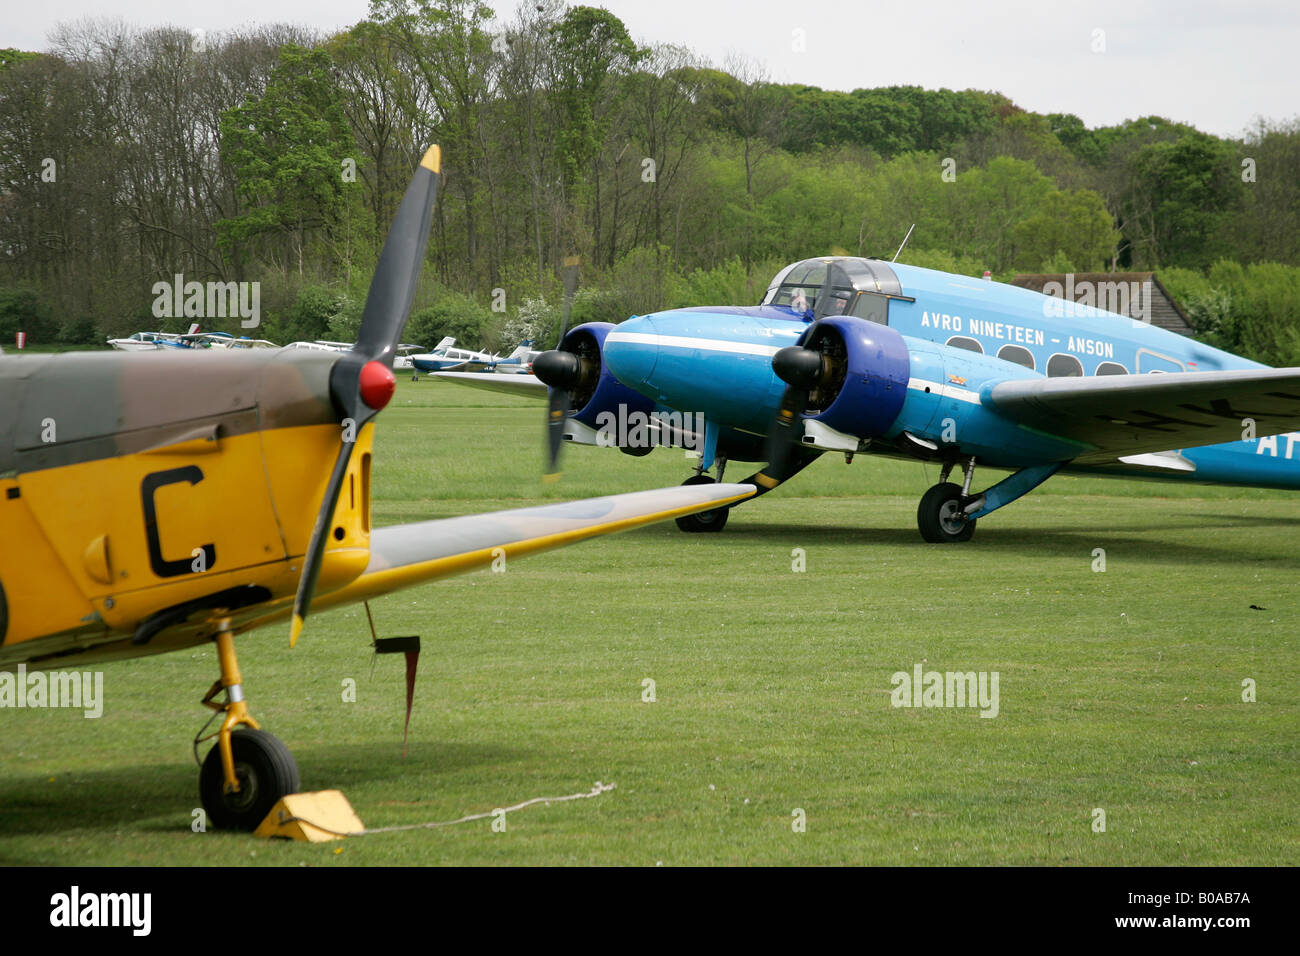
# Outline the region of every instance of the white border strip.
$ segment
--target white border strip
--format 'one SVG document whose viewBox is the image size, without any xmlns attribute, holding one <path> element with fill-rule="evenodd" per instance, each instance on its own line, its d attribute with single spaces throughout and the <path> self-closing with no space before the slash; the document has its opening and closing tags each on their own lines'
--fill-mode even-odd
<svg viewBox="0 0 1300 956">
<path fill-rule="evenodd" d="M 977 405 L 981 404 L 978 394 L 967 389 L 916 378 L 911 378 L 908 383 L 908 388 L 920 391 L 925 391 L 945 397 L 966 402 Z"/>
<path fill-rule="evenodd" d="M 651 345 L 666 347 L 771 357 L 784 346 L 769 346 L 750 343 L 715 339 L 642 333 L 610 331 L 605 342 Z"/>
</svg>

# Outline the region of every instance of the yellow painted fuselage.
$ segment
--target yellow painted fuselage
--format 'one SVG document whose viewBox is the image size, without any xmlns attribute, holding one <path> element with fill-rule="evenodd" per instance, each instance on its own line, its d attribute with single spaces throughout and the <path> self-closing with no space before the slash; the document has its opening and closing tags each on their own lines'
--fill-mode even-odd
<svg viewBox="0 0 1300 956">
<path fill-rule="evenodd" d="M 128 657 L 175 649 L 206 639 L 222 606 L 201 607 L 182 626 L 168 627 L 146 644 L 129 640 L 153 616 L 222 594 L 257 588 L 267 610 L 291 603 L 331 465 L 343 437 L 338 424 L 320 423 L 261 428 L 256 406 L 172 432 L 154 447 L 32 470 L 0 478 L 0 670 L 18 665 L 60 667 L 71 659 Z M 354 435 L 356 444 L 331 525 L 318 588 L 322 594 L 340 587 L 364 572 L 369 557 L 370 471 L 373 425 L 364 426 Z"/>
</svg>

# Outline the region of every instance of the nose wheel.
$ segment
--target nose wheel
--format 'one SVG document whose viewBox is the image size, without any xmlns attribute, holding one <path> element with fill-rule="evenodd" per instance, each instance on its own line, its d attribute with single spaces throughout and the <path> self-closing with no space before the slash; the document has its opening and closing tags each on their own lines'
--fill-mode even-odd
<svg viewBox="0 0 1300 956">
<path fill-rule="evenodd" d="M 216 828 L 253 831 L 282 797 L 297 792 L 300 786 L 298 768 L 288 748 L 273 735 L 260 729 L 249 713 L 243 696 L 242 681 L 234 649 L 234 638 L 227 619 L 219 623 L 216 639 L 221 675 L 201 702 L 222 719 L 219 729 L 209 737 L 197 736 L 195 742 L 196 760 L 199 742 L 215 736 L 216 742 L 202 763 L 200 775 L 200 797 L 209 819 Z M 216 699 L 224 691 L 225 701 Z"/>
<path fill-rule="evenodd" d="M 296 764 L 288 748 L 274 735 L 260 730 L 241 729 L 230 733 L 230 746 L 234 773 L 239 790 L 227 790 L 220 745 L 211 747 L 200 772 L 200 796 L 211 822 L 216 828 L 251 831 L 258 826 L 282 797 L 297 792 L 300 785 Z"/>
</svg>

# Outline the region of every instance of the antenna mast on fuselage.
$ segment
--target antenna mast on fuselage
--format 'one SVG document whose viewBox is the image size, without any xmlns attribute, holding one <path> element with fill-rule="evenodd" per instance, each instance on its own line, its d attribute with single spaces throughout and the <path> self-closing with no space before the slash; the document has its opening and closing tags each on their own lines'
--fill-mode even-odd
<svg viewBox="0 0 1300 956">
<path fill-rule="evenodd" d="M 915 223 L 913 223 L 909 229 L 903 241 L 900 245 L 894 256 L 891 260 L 891 262 L 896 262 L 898 258 L 910 237 L 915 227 Z"/>
</svg>

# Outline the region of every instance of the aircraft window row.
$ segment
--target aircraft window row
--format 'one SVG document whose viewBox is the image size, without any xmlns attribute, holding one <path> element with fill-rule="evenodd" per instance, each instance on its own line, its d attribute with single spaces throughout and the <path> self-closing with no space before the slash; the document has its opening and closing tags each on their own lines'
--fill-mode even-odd
<svg viewBox="0 0 1300 956">
<path fill-rule="evenodd" d="M 1028 349 L 1014 345 L 1005 345 L 997 352 L 997 357 L 1032 370 L 1035 369 L 1035 361 L 1033 355 Z"/>
<path fill-rule="evenodd" d="M 1046 373 L 1048 377 L 1083 377 L 1083 370 L 1081 362 L 1073 356 L 1060 353 L 1056 353 L 1049 358 Z"/>
<path fill-rule="evenodd" d="M 1084 373 L 1082 364 L 1076 357 L 1056 352 L 1049 360 L 1046 373 L 1048 377 L 1082 377 Z M 1032 370 L 1036 367 L 1033 355 L 1029 350 L 1020 346 L 1007 344 L 997 352 L 997 357 Z M 946 341 L 947 346 L 983 354 L 983 347 L 977 340 L 963 336 L 953 336 Z M 1095 375 L 1115 375 L 1128 374 L 1128 370 L 1122 365 L 1114 362 L 1102 362 L 1097 367 Z"/>
</svg>

